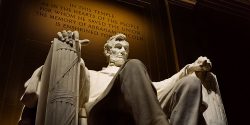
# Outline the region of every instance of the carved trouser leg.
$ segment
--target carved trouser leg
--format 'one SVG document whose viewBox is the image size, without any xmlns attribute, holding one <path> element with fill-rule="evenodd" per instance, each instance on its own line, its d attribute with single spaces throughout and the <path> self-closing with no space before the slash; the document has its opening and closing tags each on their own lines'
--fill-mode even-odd
<svg viewBox="0 0 250 125">
<path fill-rule="evenodd" d="M 169 125 L 166 116 L 161 108 L 158 100 L 156 94 L 155 90 L 152 85 L 144 65 L 138 60 L 129 60 L 123 67 L 112 81 L 114 82 L 112 87 L 108 94 L 99 102 L 93 107 L 88 118 L 88 125 Z"/>
<path fill-rule="evenodd" d="M 201 82 L 197 77 L 193 76 L 187 76 L 179 80 L 176 84 L 176 85 L 171 91 L 171 95 L 166 95 L 171 97 L 170 98 L 163 107 L 164 111 L 167 115 L 170 120 L 171 125 L 199 125 L 204 124 L 202 113 L 203 112 L 201 109 L 202 103 Z"/>
<path fill-rule="evenodd" d="M 124 95 L 125 100 L 131 109 L 134 118 L 137 125 L 168 125 L 165 114 L 160 106 L 158 99 L 149 77 L 145 67 L 139 60 L 130 60 L 120 72 L 121 90 Z"/>
</svg>

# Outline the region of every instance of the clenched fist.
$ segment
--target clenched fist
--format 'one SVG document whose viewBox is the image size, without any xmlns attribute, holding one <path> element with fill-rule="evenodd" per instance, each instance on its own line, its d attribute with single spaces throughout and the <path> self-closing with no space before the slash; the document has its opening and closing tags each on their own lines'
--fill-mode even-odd
<svg viewBox="0 0 250 125">
<path fill-rule="evenodd" d="M 189 73 L 198 72 L 196 71 L 201 72 L 210 71 L 212 67 L 212 64 L 210 60 L 206 57 L 200 56 L 196 61 L 189 65 L 188 70 L 187 68 L 188 73 Z"/>
<path fill-rule="evenodd" d="M 57 34 L 60 41 L 65 42 L 71 46 L 73 46 L 74 42 L 76 42 L 76 41 L 80 43 L 82 45 L 86 45 L 91 41 L 87 40 L 89 39 L 79 40 L 79 32 L 77 31 L 73 31 L 73 32 L 69 30 L 70 31 L 63 30 L 62 32 L 58 32 Z"/>
</svg>

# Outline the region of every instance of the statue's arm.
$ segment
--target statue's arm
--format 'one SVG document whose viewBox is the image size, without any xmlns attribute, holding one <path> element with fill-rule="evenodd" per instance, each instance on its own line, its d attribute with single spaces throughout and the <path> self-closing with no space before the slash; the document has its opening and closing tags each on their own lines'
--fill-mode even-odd
<svg viewBox="0 0 250 125">
<path fill-rule="evenodd" d="M 78 115 L 80 124 L 81 124 L 85 125 L 87 121 L 86 122 L 87 115 L 85 107 L 85 103 L 87 103 L 89 99 L 90 87 L 90 74 L 88 68 L 86 67 L 83 59 L 81 59 L 80 64 L 80 83 L 79 100 L 79 113 Z"/>
<path fill-rule="evenodd" d="M 86 67 L 83 60 L 81 58 L 80 65 L 80 85 L 81 83 L 80 88 L 80 104 L 83 104 L 84 105 L 84 103 L 88 102 L 89 98 L 90 86 L 90 77 L 88 68 Z M 80 106 L 83 107 L 84 107 L 84 106 Z"/>
<path fill-rule="evenodd" d="M 184 67 L 178 72 L 172 76 L 168 78 L 161 81 L 155 82 L 153 82 L 153 84 L 157 90 L 160 90 L 168 86 L 171 86 L 179 80 L 185 76 L 188 75 L 188 68 L 190 64 L 188 64 Z"/>
<path fill-rule="evenodd" d="M 40 66 L 40 67 L 36 69 L 29 80 L 28 79 L 24 85 L 25 89 L 25 91 L 20 100 L 26 107 L 32 108 L 36 106 L 37 100 L 39 95 L 38 94 L 37 89 L 41 79 L 42 72 L 43 66 Z"/>
<path fill-rule="evenodd" d="M 206 57 L 200 56 L 197 60 L 190 64 L 188 64 L 185 66 L 178 72 L 172 76 L 171 77 L 159 82 L 153 82 L 153 83 L 156 87 L 156 89 L 159 85 L 159 87 L 164 86 L 167 84 L 168 86 L 172 84 L 174 84 L 179 80 L 184 77 L 191 74 L 195 75 L 200 78 L 203 76 L 199 74 L 203 74 L 203 73 L 211 70 L 212 64 L 210 60 Z"/>
</svg>

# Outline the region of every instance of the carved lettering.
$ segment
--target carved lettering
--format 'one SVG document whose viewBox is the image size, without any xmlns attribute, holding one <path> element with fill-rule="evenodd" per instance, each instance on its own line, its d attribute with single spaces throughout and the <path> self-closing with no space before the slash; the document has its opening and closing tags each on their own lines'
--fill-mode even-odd
<svg viewBox="0 0 250 125">
<path fill-rule="evenodd" d="M 122 18 L 118 15 L 109 11 L 105 11 L 105 9 L 100 10 L 84 4 L 80 4 L 74 3 L 72 1 L 70 3 L 66 4 L 60 4 L 44 2 L 44 1 L 40 3 L 39 7 L 35 11 L 36 16 L 49 19 L 53 21 L 54 21 L 56 27 L 60 27 L 64 29 L 73 30 L 77 30 L 80 32 L 82 32 L 107 38 L 119 32 L 126 34 L 128 38 L 136 40 L 143 40 L 143 32 L 139 25 L 138 26 L 138 22 L 127 22 L 128 18 Z"/>
<path fill-rule="evenodd" d="M 93 12 L 98 15 L 99 15 L 110 18 L 114 18 L 115 16 L 113 14 L 101 11 L 97 10 L 94 10 Z"/>
<path fill-rule="evenodd" d="M 52 19 L 59 21 L 62 21 L 63 22 L 76 24 L 76 21 L 68 18 L 59 17 L 59 16 L 50 15 L 49 17 Z"/>
<path fill-rule="evenodd" d="M 61 11 L 55 10 L 55 14 L 58 14 L 65 17 L 72 18 L 76 18 L 76 16 L 72 14 L 67 12 L 63 12 Z"/>
</svg>

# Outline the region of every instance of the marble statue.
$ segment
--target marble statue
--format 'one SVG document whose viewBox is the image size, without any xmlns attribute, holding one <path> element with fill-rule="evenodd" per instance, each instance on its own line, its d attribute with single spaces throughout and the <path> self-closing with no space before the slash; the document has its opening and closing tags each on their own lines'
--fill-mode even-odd
<svg viewBox="0 0 250 125">
<path fill-rule="evenodd" d="M 216 76 L 210 72 L 212 64 L 207 57 L 199 57 L 195 62 L 188 64 L 170 78 L 157 82 L 151 82 L 146 69 L 142 62 L 137 59 L 128 59 L 129 49 L 129 45 L 124 34 L 119 33 L 109 38 L 104 46 L 104 53 L 108 61 L 108 66 L 104 68 L 100 71 L 90 70 L 86 67 L 84 61 L 81 57 L 80 53 L 81 49 L 81 44 L 85 45 L 89 43 L 88 39 L 83 40 L 79 40 L 79 35 L 77 31 L 63 31 L 58 33 L 58 38 L 53 39 L 50 51 L 43 66 L 39 67 L 25 84 L 26 89 L 21 99 L 25 106 L 19 122 L 20 125 L 28 124 L 45 125 L 185 125 L 226 125 L 227 121 L 217 82 Z"/>
</svg>

